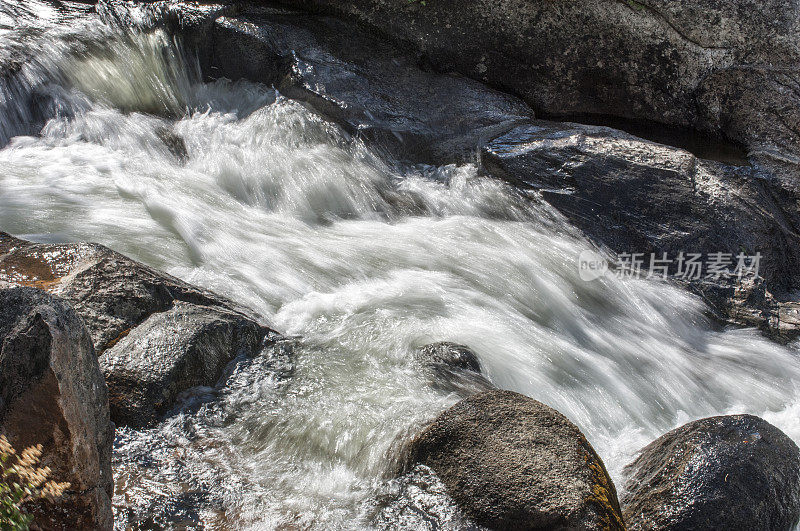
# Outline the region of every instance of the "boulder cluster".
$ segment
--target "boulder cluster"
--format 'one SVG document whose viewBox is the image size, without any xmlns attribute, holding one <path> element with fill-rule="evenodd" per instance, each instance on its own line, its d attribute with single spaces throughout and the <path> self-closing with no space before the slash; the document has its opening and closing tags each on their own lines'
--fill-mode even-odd
<svg viewBox="0 0 800 531">
<path fill-rule="evenodd" d="M 800 449 L 786 434 L 764 420 L 750 415 L 719 416 L 694 421 L 670 431 L 641 450 L 635 460 L 624 469 L 625 482 L 620 496 L 602 461 L 579 428 L 559 412 L 527 396 L 508 391 L 493 389 L 470 394 L 421 429 L 405 448 L 401 458 L 404 489 L 388 508 L 393 511 L 411 506 L 420 526 L 425 519 L 436 520 L 443 511 L 441 502 L 433 507 L 418 504 L 405 483 L 439 496 L 437 489 L 447 491 L 447 501 L 470 523 L 489 529 L 540 530 L 548 529 L 662 530 L 709 529 L 793 529 L 800 519 Z M 451 356 L 451 370 L 463 370 L 462 356 Z M 452 352 L 469 352 L 468 347 L 449 344 Z M 420 353 L 442 349 L 441 343 L 420 349 Z M 433 476 L 420 485 L 419 476 Z"/>
<path fill-rule="evenodd" d="M 280 337 L 227 300 L 156 271 L 96 244 L 34 244 L 2 233 L 0 243 L 0 429 L 16 447 L 43 444 L 43 460 L 56 480 L 71 484 L 65 494 L 54 501 L 40 501 L 27 508 L 44 529 L 111 529 L 113 485 L 111 457 L 115 426 L 145 427 L 163 418 L 179 392 L 198 385 L 215 385 L 226 364 L 238 356 L 251 356 Z M 527 396 L 494 388 L 482 375 L 479 357 L 466 346 L 444 342 L 424 346 L 414 354 L 420 368 L 464 398 L 424 427 L 403 448 L 401 473 L 412 486 L 402 492 L 427 491 L 448 501 L 467 523 L 490 529 L 654 529 L 744 528 L 789 529 L 800 519 L 800 449 L 783 432 L 761 419 L 747 415 L 705 418 L 673 430 L 647 446 L 626 469 L 627 479 L 621 499 L 602 461 L 580 429 L 559 412 Z M 116 337 L 103 333 L 99 323 L 126 323 Z M 387 510 L 408 509 L 413 500 L 396 500 Z M 436 518 L 413 506 L 414 517 Z M 113 299 L 121 292 L 129 299 Z"/>
<path fill-rule="evenodd" d="M 144 427 L 154 424 L 168 412 L 180 392 L 199 385 L 215 386 L 227 364 L 238 356 L 253 356 L 279 337 L 246 310 L 213 293 L 184 283 L 97 244 L 37 244 L 0 232 L 0 430 L 16 449 L 43 444 L 42 464 L 51 468 L 53 479 L 71 484 L 64 496 L 53 503 L 41 502 L 29 508 L 40 527 L 55 529 L 111 529 L 113 518 L 111 500 L 113 493 L 111 458 L 115 426 Z"/>
</svg>

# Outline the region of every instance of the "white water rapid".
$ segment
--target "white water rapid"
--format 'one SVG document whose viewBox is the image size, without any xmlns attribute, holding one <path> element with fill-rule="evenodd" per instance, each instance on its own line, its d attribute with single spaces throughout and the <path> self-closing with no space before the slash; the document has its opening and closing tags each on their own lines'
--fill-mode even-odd
<svg viewBox="0 0 800 531">
<path fill-rule="evenodd" d="M 386 489 L 398 440 L 460 398 L 434 385 L 412 360 L 414 348 L 445 339 L 472 347 L 492 384 L 534 397 L 564 413 L 583 430 L 615 478 L 639 448 L 682 422 L 714 414 L 747 412 L 764 417 L 800 442 L 800 364 L 795 346 L 782 347 L 753 330 L 719 329 L 706 316 L 703 301 L 667 282 L 606 278 L 586 283 L 577 275 L 577 256 L 592 246 L 545 206 L 523 197 L 503 183 L 480 175 L 475 165 L 408 167 L 384 160 L 301 105 L 277 95 L 272 88 L 242 81 L 201 84 L 191 63 L 165 34 L 121 36 L 109 29 L 105 46 L 79 45 L 42 25 L 40 35 L 8 24 L 10 5 L 0 19 L 0 38 L 34 53 L 36 59 L 0 89 L 0 230 L 39 241 L 95 241 L 248 306 L 297 343 L 236 364 L 224 388 L 194 390 L 185 409 L 151 430 L 118 429 L 115 454 L 117 520 L 122 527 L 129 511 L 179 498 L 194 511 L 188 519 L 219 528 L 364 528 L 373 520 L 378 495 Z M 32 113 L 19 102 L 35 91 L 40 108 Z"/>
</svg>

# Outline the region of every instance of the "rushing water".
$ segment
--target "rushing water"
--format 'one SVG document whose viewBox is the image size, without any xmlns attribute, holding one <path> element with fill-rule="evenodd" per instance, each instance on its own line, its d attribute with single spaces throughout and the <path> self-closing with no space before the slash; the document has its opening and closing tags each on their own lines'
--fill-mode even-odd
<svg viewBox="0 0 800 531">
<path fill-rule="evenodd" d="M 250 360 L 238 360 L 219 387 L 196 389 L 184 396 L 183 408 L 157 428 L 140 432 L 118 428 L 115 452 L 117 522 L 155 508 L 177 520 L 230 528 L 364 527 L 375 521 L 383 494 L 392 492 L 391 474 L 399 440 L 460 397 L 433 383 L 413 362 L 412 350 L 429 342 L 447 340 L 467 344 L 477 352 L 488 379 L 497 386 L 530 395 L 560 410 L 583 429 L 616 479 L 637 448 L 691 418 L 741 411 L 763 416 L 800 441 L 798 390 L 800 369 L 795 348 L 770 343 L 753 330 L 720 330 L 707 319 L 702 301 L 666 282 L 606 278 L 586 283 L 577 276 L 577 255 L 591 246 L 547 207 L 480 173 L 475 166 L 405 166 L 380 158 L 362 143 L 270 88 L 242 81 L 198 83 L 196 69 L 165 34 L 123 35 L 88 19 L 94 33 L 104 35 L 105 45 L 76 44 L 52 18 L 8 4 L 0 14 L 0 34 L 8 45 L 27 50 L 34 58 L 15 77 L 3 79 L 0 107 L 0 230 L 44 241 L 93 240 L 250 306 L 285 335 L 297 338 Z"/>
</svg>

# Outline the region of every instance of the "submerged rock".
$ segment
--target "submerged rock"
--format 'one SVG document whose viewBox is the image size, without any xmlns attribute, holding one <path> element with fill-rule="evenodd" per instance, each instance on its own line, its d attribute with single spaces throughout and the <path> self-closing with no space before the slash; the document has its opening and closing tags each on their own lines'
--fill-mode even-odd
<svg viewBox="0 0 800 531">
<path fill-rule="evenodd" d="M 170 310 L 152 315 L 99 357 L 99 361 L 109 387 L 109 395 L 112 418 L 115 422 L 132 427 L 139 427 L 151 424 L 170 407 L 180 392 L 195 386 L 213 386 L 221 376 L 226 365 L 238 355 L 249 355 L 260 350 L 266 333 L 265 329 L 240 314 L 225 309 L 175 302 Z"/>
<path fill-rule="evenodd" d="M 423 465 L 417 465 L 408 472 L 390 482 L 386 493 L 380 498 L 380 508 L 373 522 L 375 528 L 383 530 L 407 530 L 412 529 L 422 531 L 453 530 L 467 531 L 481 531 L 485 529 L 470 522 L 448 494 L 447 488 L 431 469 Z"/>
<path fill-rule="evenodd" d="M 497 529 L 624 529 L 615 488 L 601 460 L 579 429 L 561 414 L 537 401 L 513 392 L 497 390 L 481 393 L 465 399 L 443 413 L 410 442 L 407 460 L 408 465 L 421 464 L 431 468 L 446 486 L 448 493 L 469 518 L 478 524 Z"/>
<path fill-rule="evenodd" d="M 456 370 L 471 371 L 477 373 L 481 373 L 481 366 L 475 353 L 466 346 L 449 342 L 440 342 L 424 346 L 416 351 L 415 358 L 420 362 L 426 365 L 436 367 L 444 367 L 450 370 Z"/>
<path fill-rule="evenodd" d="M 71 483 L 64 495 L 53 502 L 41 501 L 25 505 L 34 516 L 35 525 L 44 529 L 111 529 L 113 517 L 110 498 L 113 494 L 111 457 L 114 428 L 110 421 L 107 390 L 90 337 L 80 317 L 63 301 L 40 290 L 28 287 L 0 287 L 0 430 L 18 450 L 41 444 L 44 450 L 39 465 L 51 468 L 50 480 Z"/>
<path fill-rule="evenodd" d="M 0 280 L 22 285 L 39 287 L 59 296 L 70 303 L 86 324 L 101 361 L 111 397 L 112 420 L 121 424 L 146 425 L 167 409 L 178 393 L 196 385 L 213 385 L 227 363 L 239 355 L 255 355 L 260 351 L 267 333 L 278 336 L 244 308 L 207 290 L 195 287 L 96 244 L 41 244 L 28 242 L 0 232 Z"/>
<path fill-rule="evenodd" d="M 182 137 L 165 127 L 158 127 L 155 131 L 157 137 L 161 140 L 172 155 L 181 162 L 185 162 L 188 158 L 188 153 L 185 141 Z"/>
<path fill-rule="evenodd" d="M 631 530 L 734 529 L 791 530 L 800 519 L 800 449 L 782 431 L 760 418 L 748 415 L 713 417 L 691 422 L 664 435 L 643 449 L 639 457 L 626 468 L 627 480 L 622 502 L 626 522 Z"/>
<path fill-rule="evenodd" d="M 495 388 L 481 373 L 481 366 L 476 354 L 469 347 L 449 342 L 440 342 L 423 346 L 415 351 L 414 356 L 416 360 L 430 377 L 433 386 L 445 392 L 455 392 L 465 396 Z"/>
<path fill-rule="evenodd" d="M 223 514 L 225 509 L 222 503 L 216 503 L 206 491 L 197 489 L 192 489 L 177 494 L 173 493 L 167 493 L 151 494 L 140 506 L 128 507 L 117 515 L 116 524 L 118 528 L 148 530 L 176 529 L 189 530 L 202 528 L 203 516 L 203 511 L 215 511 Z"/>
<path fill-rule="evenodd" d="M 693 286 L 728 317 L 748 325 L 760 325 L 789 334 L 795 327 L 786 319 L 781 319 L 781 305 L 773 298 L 786 294 L 800 282 L 800 239 L 768 178 L 751 166 L 734 166 L 700 159 L 684 150 L 654 143 L 611 128 L 539 121 L 519 127 L 489 143 L 482 152 L 483 164 L 490 172 L 519 186 L 537 189 L 545 199 L 588 235 L 619 253 L 643 253 L 648 266 L 652 252 L 660 259 L 665 252 L 671 261 L 670 273 L 676 273 L 678 255 L 684 253 L 729 253 L 734 270 L 738 253 L 762 256 L 758 273 L 764 280 L 739 284 L 730 278 L 717 278 L 709 283 L 704 270 Z"/>
</svg>

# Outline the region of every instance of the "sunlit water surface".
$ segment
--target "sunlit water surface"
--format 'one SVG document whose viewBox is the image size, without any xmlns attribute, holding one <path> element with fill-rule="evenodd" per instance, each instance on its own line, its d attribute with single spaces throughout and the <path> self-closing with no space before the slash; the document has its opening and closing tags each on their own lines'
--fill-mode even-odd
<svg viewBox="0 0 800 531">
<path fill-rule="evenodd" d="M 385 160 L 299 104 L 280 97 L 272 88 L 245 82 L 197 83 L 196 70 L 165 34 L 125 36 L 108 31 L 107 45 L 76 47 L 0 25 L 12 44 L 27 38 L 41 47 L 32 66 L 2 88 L 0 127 L 0 229 L 43 241 L 96 241 L 251 307 L 283 334 L 295 338 L 251 360 L 238 360 L 218 388 L 196 389 L 184 396 L 183 409 L 152 431 L 118 429 L 115 458 L 117 520 L 122 527 L 131 512 L 167 506 L 186 521 L 220 527 L 364 527 L 373 523 L 389 484 L 400 440 L 460 397 L 435 385 L 412 359 L 414 348 L 444 339 L 468 345 L 478 354 L 487 378 L 498 387 L 518 391 L 554 406 L 582 428 L 616 479 L 635 451 L 667 430 L 689 420 L 713 414 L 747 412 L 765 417 L 799 441 L 797 386 L 800 370 L 794 347 L 780 347 L 751 330 L 720 331 L 706 318 L 701 300 L 665 282 L 608 278 L 584 283 L 576 272 L 577 255 L 591 246 L 554 213 L 496 180 L 481 176 L 475 166 L 403 166 Z M 42 131 L 25 131 L 27 109 L 11 96 L 39 94 Z"/>
</svg>

